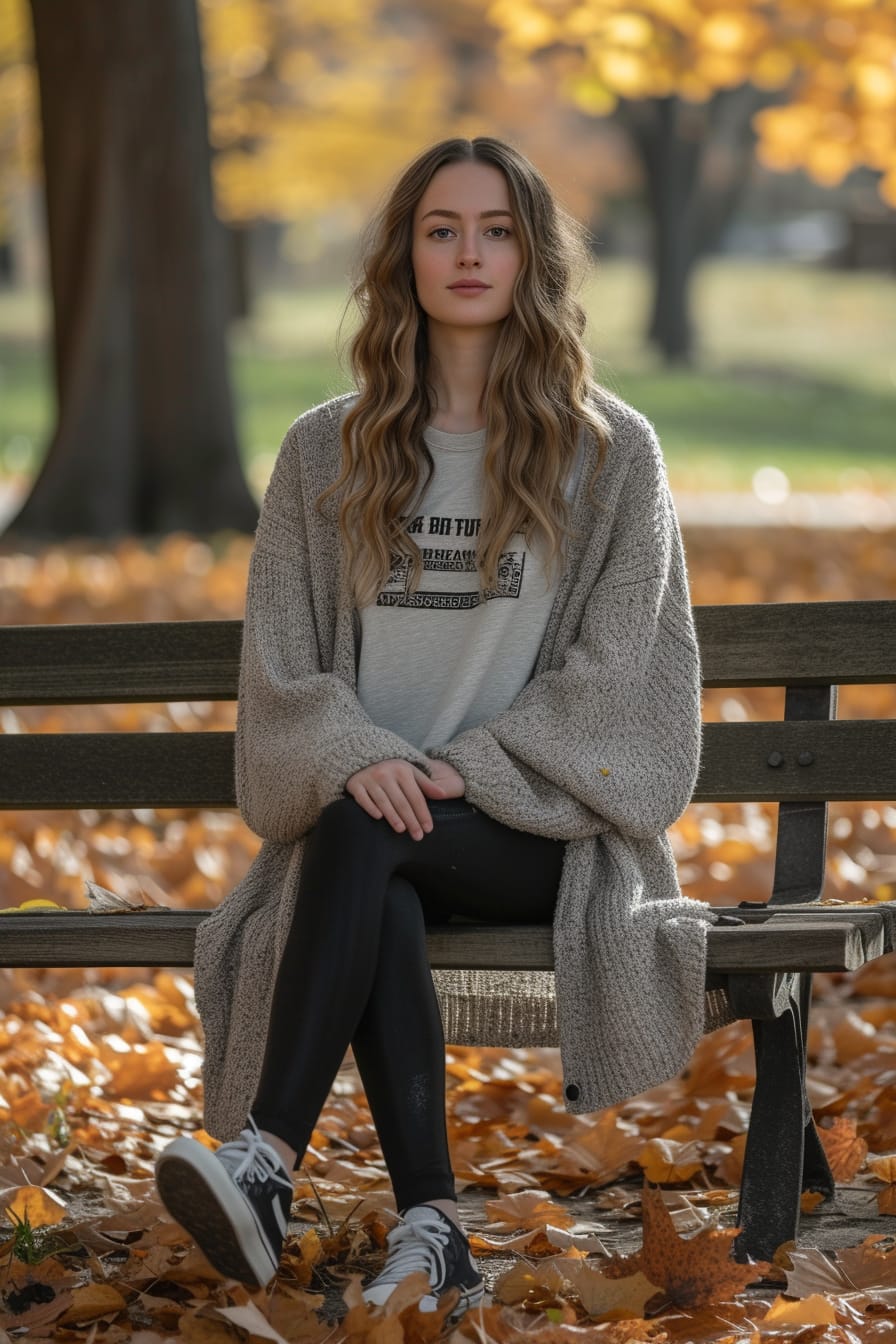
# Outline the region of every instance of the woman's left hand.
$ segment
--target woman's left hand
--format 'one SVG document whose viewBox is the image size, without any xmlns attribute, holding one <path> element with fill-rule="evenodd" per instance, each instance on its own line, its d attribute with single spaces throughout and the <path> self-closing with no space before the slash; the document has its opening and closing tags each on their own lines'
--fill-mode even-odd
<svg viewBox="0 0 896 1344">
<path fill-rule="evenodd" d="M 429 759 L 429 769 L 433 782 L 440 784 L 445 790 L 444 798 L 456 798 L 463 797 L 465 793 L 465 782 L 462 775 L 446 761 Z"/>
</svg>

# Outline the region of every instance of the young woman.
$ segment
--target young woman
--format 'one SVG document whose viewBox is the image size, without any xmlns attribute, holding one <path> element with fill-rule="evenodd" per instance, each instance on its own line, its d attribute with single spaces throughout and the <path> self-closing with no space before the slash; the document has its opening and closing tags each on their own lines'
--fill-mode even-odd
<svg viewBox="0 0 896 1344">
<path fill-rule="evenodd" d="M 421 153 L 403 172 L 371 226 L 355 295 L 363 317 L 350 351 L 358 390 L 303 414 L 288 431 L 264 501 L 250 570 L 238 708 L 236 774 L 240 810 L 265 843 L 245 880 L 201 927 L 196 946 L 196 997 L 205 1033 L 205 1128 L 224 1143 L 214 1152 L 187 1136 L 170 1143 L 157 1163 L 163 1202 L 221 1272 L 256 1287 L 275 1274 L 288 1224 L 293 1178 L 347 1047 L 353 1047 L 400 1211 L 383 1271 L 364 1291 L 369 1303 L 383 1304 L 405 1275 L 423 1269 L 432 1285 L 423 1310 L 458 1288 L 457 1315 L 484 1291 L 458 1218 L 445 1121 L 444 1042 L 521 1043 L 552 1029 L 559 1036 L 567 1108 L 590 1111 L 664 1080 L 681 1068 L 703 1029 L 706 908 L 682 898 L 665 830 L 684 810 L 696 780 L 700 735 L 700 672 L 681 540 L 658 443 L 648 420 L 593 383 L 572 276 L 585 255 L 583 232 L 559 207 L 538 170 L 508 143 L 484 137 L 446 140 Z M 545 1000 L 543 979 L 514 976 L 502 999 L 479 976 L 439 1002 L 426 956 L 425 926 L 457 915 L 492 922 L 554 923 L 556 999 Z"/>
</svg>

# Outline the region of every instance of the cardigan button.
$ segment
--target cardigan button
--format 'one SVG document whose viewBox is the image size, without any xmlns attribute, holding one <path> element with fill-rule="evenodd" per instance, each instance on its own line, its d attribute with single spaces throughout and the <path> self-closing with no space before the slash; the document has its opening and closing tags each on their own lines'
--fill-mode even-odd
<svg viewBox="0 0 896 1344">
<path fill-rule="evenodd" d="M 578 1086 L 574 1084 L 569 1084 L 565 1090 L 565 1095 L 569 1100 L 574 1101 L 578 1099 L 580 1094 Z"/>
</svg>

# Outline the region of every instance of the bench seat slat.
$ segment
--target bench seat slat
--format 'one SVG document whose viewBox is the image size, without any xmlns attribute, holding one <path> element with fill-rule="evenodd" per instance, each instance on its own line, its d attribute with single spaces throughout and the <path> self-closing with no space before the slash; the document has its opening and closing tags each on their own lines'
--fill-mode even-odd
<svg viewBox="0 0 896 1344">
<path fill-rule="evenodd" d="M 234 807 L 232 732 L 143 733 L 0 734 L 0 809 L 197 807 Z M 896 720 L 846 720 L 703 724 L 700 770 L 692 801 L 794 801 L 887 800 L 896 797 Z M 797 757 L 808 750 L 814 758 L 811 765 L 799 766 Z M 785 757 L 777 769 L 767 763 L 773 751 Z"/>
<path fill-rule="evenodd" d="M 756 923 L 767 924 L 770 920 L 796 916 L 826 922 L 844 920 L 857 926 L 870 945 L 875 944 L 879 933 L 883 938 L 883 952 L 891 952 L 896 946 L 896 903 L 882 903 L 862 907 L 851 905 L 840 907 L 819 904 L 813 905 L 783 903 L 749 909 L 734 907 L 730 912 L 746 923 Z"/>
<path fill-rule="evenodd" d="M 85 911 L 49 912 L 0 915 L 0 965 L 5 966 L 187 966 L 192 965 L 195 930 L 210 911 L 158 911 L 93 915 Z M 806 920 L 792 914 L 770 922 L 711 928 L 708 935 L 708 964 L 711 971 L 851 970 L 885 951 L 882 919 L 874 935 L 847 917 Z M 552 969 L 553 958 L 550 926 L 501 926 L 453 924 L 442 930 L 434 926 L 426 936 L 431 965 L 438 968 L 507 969 Z"/>
</svg>

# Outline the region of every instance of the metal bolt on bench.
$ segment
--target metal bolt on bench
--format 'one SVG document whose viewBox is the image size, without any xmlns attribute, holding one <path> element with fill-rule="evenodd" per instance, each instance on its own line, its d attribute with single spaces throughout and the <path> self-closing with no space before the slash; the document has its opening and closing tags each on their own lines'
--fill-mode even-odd
<svg viewBox="0 0 896 1344">
<path fill-rule="evenodd" d="M 708 937 L 708 991 L 723 995 L 733 1017 L 752 1020 L 758 1070 L 740 1196 L 738 1258 L 768 1259 L 782 1242 L 796 1239 L 802 1190 L 833 1194 L 834 1184 L 805 1094 L 806 1040 L 813 971 L 851 971 L 893 949 L 896 938 L 896 904 L 820 906 L 825 870 L 828 801 L 896 799 L 896 720 L 836 720 L 838 684 L 896 683 L 896 600 L 694 607 L 705 687 L 784 686 L 785 719 L 775 722 L 704 723 L 700 772 L 692 801 L 778 801 L 778 837 L 772 895 L 734 908 L 721 908 Z M 0 706 L 236 699 L 242 623 L 213 621 L 15 628 L 0 629 Z M 223 732 L 0 735 L 0 809 L 234 807 L 233 734 Z M 0 921 L 0 966 L 190 966 L 196 927 L 210 911 L 153 910 L 119 916 L 76 911 L 12 915 Z M 466 923 L 430 930 L 428 945 L 432 968 L 552 969 L 550 927 L 495 927 Z"/>
</svg>

